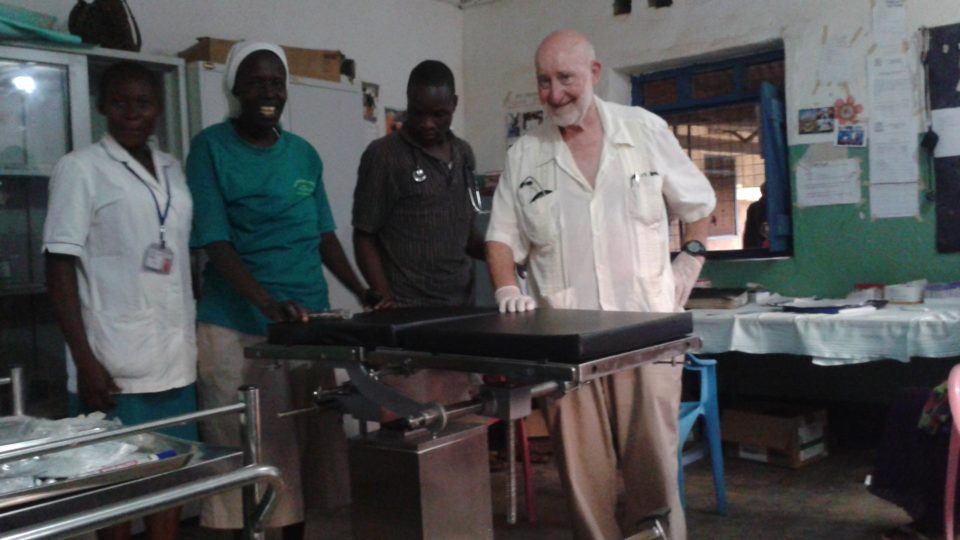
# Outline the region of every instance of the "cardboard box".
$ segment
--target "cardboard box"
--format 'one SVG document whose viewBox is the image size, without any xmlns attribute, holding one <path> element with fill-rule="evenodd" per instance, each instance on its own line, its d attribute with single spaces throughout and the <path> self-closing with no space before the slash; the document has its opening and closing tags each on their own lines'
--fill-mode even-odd
<svg viewBox="0 0 960 540">
<path fill-rule="evenodd" d="M 340 82 L 341 65 L 345 58 L 343 54 L 339 51 L 307 49 L 282 46 L 287 57 L 290 75 L 294 76 L 327 80 L 336 82 Z M 197 43 L 177 54 L 187 62 L 200 61 L 225 64 L 230 49 L 237 41 L 205 37 L 197 38 Z"/>
<path fill-rule="evenodd" d="M 827 421 L 826 411 L 822 409 L 807 409 L 781 404 L 756 404 L 735 410 L 729 409 L 723 412 L 721 426 L 722 437 L 729 456 L 794 468 L 798 468 L 828 456 L 826 443 Z"/>
<path fill-rule="evenodd" d="M 549 437 L 549 431 L 544 413 L 539 409 L 534 409 L 526 419 L 527 438 L 542 438 Z"/>
</svg>

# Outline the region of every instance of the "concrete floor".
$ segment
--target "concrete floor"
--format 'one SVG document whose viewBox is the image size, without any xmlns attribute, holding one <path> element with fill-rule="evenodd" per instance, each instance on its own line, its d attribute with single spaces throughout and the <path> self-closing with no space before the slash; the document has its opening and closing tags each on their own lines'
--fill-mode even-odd
<svg viewBox="0 0 960 540">
<path fill-rule="evenodd" d="M 714 513 L 715 498 L 708 461 L 703 460 L 687 467 L 688 526 L 690 539 L 879 539 L 881 531 L 908 522 L 908 516 L 896 507 L 867 493 L 862 481 L 871 469 L 872 454 L 867 450 L 841 450 L 820 461 L 797 471 L 729 458 L 725 460 L 729 513 L 725 517 Z M 535 464 L 536 507 L 538 523 L 528 524 L 521 508 L 520 522 L 514 526 L 505 524 L 506 504 L 504 492 L 505 472 L 496 472 L 492 475 L 496 539 L 501 540 L 563 540 L 572 538 L 566 508 L 554 464 Z M 334 512 L 312 516 L 308 523 L 308 539 L 351 540 L 348 508 Z M 191 539 L 214 538 L 204 531 L 189 526 L 183 537 Z"/>
<path fill-rule="evenodd" d="M 730 458 L 725 461 L 725 474 L 728 500 L 728 516 L 720 516 L 715 513 L 715 498 L 711 473 L 707 459 L 693 464 L 686 468 L 688 537 L 692 539 L 878 539 L 882 530 L 909 522 L 907 515 L 896 507 L 867 493 L 862 481 L 870 471 L 872 457 L 869 451 L 851 451 L 837 453 L 799 470 L 786 469 Z M 565 503 L 554 466 L 537 465 L 536 505 L 539 521 L 535 526 L 522 522 L 514 526 L 507 526 L 504 521 L 506 505 L 498 490 L 505 478 L 503 474 L 494 475 L 496 534 L 497 539 L 571 539 Z"/>
</svg>

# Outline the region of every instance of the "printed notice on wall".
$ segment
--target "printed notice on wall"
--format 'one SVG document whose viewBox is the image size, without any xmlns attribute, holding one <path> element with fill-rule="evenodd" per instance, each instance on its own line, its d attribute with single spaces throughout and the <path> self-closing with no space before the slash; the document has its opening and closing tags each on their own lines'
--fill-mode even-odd
<svg viewBox="0 0 960 540">
<path fill-rule="evenodd" d="M 916 121 L 912 118 L 881 120 L 871 122 L 869 126 L 871 147 L 869 157 L 870 184 L 915 182 L 919 181 L 919 169 L 917 152 L 918 142 L 916 131 Z"/>
<path fill-rule="evenodd" d="M 536 92 L 516 94 L 511 93 L 505 98 L 504 103 L 506 110 L 506 134 L 507 148 L 511 147 L 521 136 L 543 124 L 544 115 Z"/>
<path fill-rule="evenodd" d="M 919 212 L 919 202 L 918 197 L 919 185 L 916 181 L 908 183 L 874 184 L 869 185 L 871 217 L 875 219 L 913 217 L 917 216 Z"/>
<path fill-rule="evenodd" d="M 881 118 L 910 116 L 914 114 L 915 107 L 914 94 L 914 78 L 911 72 L 909 58 L 905 55 L 899 55 L 877 56 L 871 57 L 868 63 L 868 81 L 870 92 L 871 118 Z"/>
<path fill-rule="evenodd" d="M 832 84 L 840 84 L 856 78 L 854 71 L 855 61 L 854 55 L 850 45 L 850 35 L 842 34 L 832 35 L 821 48 L 817 68 L 817 74 L 819 83 L 824 86 Z M 862 61 L 858 66 L 862 75 L 863 66 Z"/>
<path fill-rule="evenodd" d="M 904 0 L 876 0 L 873 10 L 873 32 L 876 45 L 882 48 L 899 48 L 906 37 L 906 10 L 904 6 Z"/>
<path fill-rule="evenodd" d="M 805 207 L 844 204 L 855 204 L 861 201 L 861 193 L 859 181 L 861 169 L 859 159 L 842 159 L 809 163 L 799 163 L 796 170 L 797 190 L 797 206 Z"/>
</svg>

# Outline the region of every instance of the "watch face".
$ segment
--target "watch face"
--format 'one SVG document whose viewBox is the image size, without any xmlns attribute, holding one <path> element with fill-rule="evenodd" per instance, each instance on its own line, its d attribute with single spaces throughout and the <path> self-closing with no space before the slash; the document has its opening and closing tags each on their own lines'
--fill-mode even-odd
<svg viewBox="0 0 960 540">
<path fill-rule="evenodd" d="M 707 251 L 705 246 L 699 241 L 695 240 L 691 240 L 683 246 L 683 250 L 691 254 L 696 255 L 704 255 Z"/>
</svg>

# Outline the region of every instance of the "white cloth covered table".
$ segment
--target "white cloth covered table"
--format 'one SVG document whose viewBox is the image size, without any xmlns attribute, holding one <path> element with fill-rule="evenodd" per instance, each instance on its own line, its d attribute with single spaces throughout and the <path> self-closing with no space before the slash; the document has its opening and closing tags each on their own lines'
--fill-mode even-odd
<svg viewBox="0 0 960 540">
<path fill-rule="evenodd" d="M 889 305 L 874 312 L 848 315 L 840 314 L 803 314 L 783 312 L 776 308 L 750 304 L 734 310 L 693 310 L 694 332 L 704 341 L 700 352 L 708 354 L 735 351 L 756 354 L 790 354 L 812 356 L 815 363 L 826 365 L 849 364 L 882 359 L 891 359 L 907 362 L 913 357 L 947 357 L 960 356 L 960 299 L 929 299 L 923 304 L 905 306 Z"/>
</svg>

